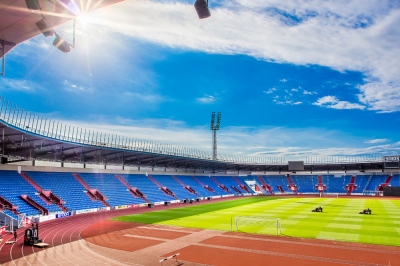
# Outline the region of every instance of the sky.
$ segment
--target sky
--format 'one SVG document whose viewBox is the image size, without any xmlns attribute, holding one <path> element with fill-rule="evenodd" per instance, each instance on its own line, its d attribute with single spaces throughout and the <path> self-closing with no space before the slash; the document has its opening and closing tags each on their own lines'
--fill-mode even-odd
<svg viewBox="0 0 400 266">
<path fill-rule="evenodd" d="M 211 152 L 212 143 L 210 127 L 211 112 L 222 112 L 221 126 L 218 132 L 218 152 L 238 156 L 283 157 L 290 159 L 302 159 L 315 156 L 356 155 L 399 155 L 400 149 L 400 0 L 251 0 L 209 1 L 211 17 L 199 20 L 191 1 L 162 1 L 126 0 L 122 2 L 77 17 L 76 46 L 70 53 L 63 53 L 52 46 L 53 37 L 38 36 L 14 48 L 6 57 L 6 77 L 0 77 L 0 95 L 25 110 L 69 124 L 135 138 L 185 146 Z M 72 40 L 72 22 L 55 29 L 67 40 Z"/>
</svg>

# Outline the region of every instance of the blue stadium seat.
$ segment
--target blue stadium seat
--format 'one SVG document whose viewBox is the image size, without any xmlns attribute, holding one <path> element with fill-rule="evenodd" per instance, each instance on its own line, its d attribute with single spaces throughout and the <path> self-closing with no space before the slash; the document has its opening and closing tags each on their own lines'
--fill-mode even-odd
<svg viewBox="0 0 400 266">
<path fill-rule="evenodd" d="M 72 173 L 43 172 L 27 172 L 28 175 L 38 184 L 44 189 L 50 190 L 59 197 L 65 202 L 64 206 L 70 211 L 96 208 L 101 208 L 105 206 L 99 201 L 93 201 L 87 196 L 85 192 L 85 188 L 73 177 Z"/>
</svg>

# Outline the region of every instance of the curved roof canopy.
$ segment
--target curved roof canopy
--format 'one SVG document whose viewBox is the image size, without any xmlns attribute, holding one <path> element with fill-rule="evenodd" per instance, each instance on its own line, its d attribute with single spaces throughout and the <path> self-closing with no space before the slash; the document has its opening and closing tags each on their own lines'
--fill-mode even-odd
<svg viewBox="0 0 400 266">
<path fill-rule="evenodd" d="M 0 59 L 17 45 L 42 33 L 47 37 L 55 34 L 57 39 L 59 37 L 52 29 L 71 20 L 84 13 L 119 2 L 124 0 L 1 0 L 0 5 Z M 61 50 L 63 50 L 56 45 Z"/>
</svg>

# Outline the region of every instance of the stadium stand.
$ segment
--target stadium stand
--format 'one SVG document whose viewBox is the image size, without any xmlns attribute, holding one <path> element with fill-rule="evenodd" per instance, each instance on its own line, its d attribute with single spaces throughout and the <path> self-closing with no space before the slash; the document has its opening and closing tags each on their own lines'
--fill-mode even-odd
<svg viewBox="0 0 400 266">
<path fill-rule="evenodd" d="M 294 183 L 290 175 L 288 174 L 286 177 L 288 184 L 287 186 L 290 191 L 291 191 L 295 194 L 297 194 L 298 190 L 298 186 Z"/>
<path fill-rule="evenodd" d="M 14 205 L 18 207 L 17 211 L 22 214 L 31 215 L 35 215 L 40 214 L 40 211 L 33 207 L 25 201 L 19 196 L 26 195 L 39 202 L 43 201 L 36 194 L 35 196 L 36 190 L 32 186 L 23 179 L 17 171 L 7 171 L 1 170 L 0 173 L 1 186 L 0 189 L 0 195 L 10 202 Z M 59 211 L 58 207 L 56 211 Z"/>
<path fill-rule="evenodd" d="M 134 187 L 133 187 L 121 176 L 117 174 L 115 176 L 121 183 L 125 185 L 125 186 L 132 195 L 136 198 L 140 198 L 144 201 L 148 203 L 149 202 L 147 198 L 146 199 L 146 195 L 141 192 L 138 188 Z"/>
<path fill-rule="evenodd" d="M 356 183 L 354 182 L 356 182 L 356 178 L 358 177 L 355 176 L 349 176 L 350 180 L 347 180 L 347 177 L 345 177 L 346 189 L 348 195 L 351 195 L 353 191 L 357 190 L 358 187 Z"/>
<path fill-rule="evenodd" d="M 268 185 L 262 176 L 258 176 L 258 179 L 261 183 L 262 188 L 270 194 L 274 194 L 273 190 L 273 186 L 272 188 L 269 184 Z"/>
<path fill-rule="evenodd" d="M 318 191 L 320 193 L 324 193 L 326 189 L 326 184 L 325 186 L 323 179 L 323 175 L 322 177 L 321 175 L 317 177 L 318 183 L 314 186 L 316 191 Z"/>
<path fill-rule="evenodd" d="M 217 195 L 224 195 L 233 194 L 228 191 L 225 191 L 223 188 L 219 187 L 219 186 L 218 182 L 216 182 L 209 176 L 204 176 L 200 177 L 197 177 L 197 179 L 201 181 L 204 185 L 209 187 L 217 193 Z"/>
<path fill-rule="evenodd" d="M 193 179 L 205 189 L 212 193 L 217 194 L 217 192 L 211 187 L 207 184 L 202 182 L 202 181 L 199 180 L 200 177 L 194 177 L 193 175 Z"/>
<path fill-rule="evenodd" d="M 173 197 L 174 199 L 178 199 L 174 192 L 172 191 L 167 187 L 162 185 L 154 178 L 150 175 L 147 175 L 147 176 L 153 183 L 157 185 L 159 189 L 167 195 Z"/>
<path fill-rule="evenodd" d="M 293 183 L 297 185 L 297 192 L 302 193 L 314 193 L 319 192 L 315 189 L 315 185 L 318 184 L 317 177 L 318 176 L 309 176 L 301 175 L 297 175 L 295 176 L 291 176 Z"/>
<path fill-rule="evenodd" d="M 213 180 L 219 188 L 223 190 L 225 192 L 230 194 L 234 194 L 237 189 L 233 189 L 232 186 L 234 187 L 234 182 L 228 182 L 230 181 L 226 178 L 225 177 L 221 184 L 222 177 L 219 178 L 220 180 L 219 179 L 218 181 L 218 177 L 212 176 L 210 176 L 211 180 Z"/>
<path fill-rule="evenodd" d="M 197 182 L 196 179 L 194 177 L 188 176 L 179 176 L 179 180 L 181 180 L 184 184 L 189 186 L 194 189 L 199 196 L 204 197 L 211 197 L 216 195 L 216 193 L 211 191 L 207 189 L 200 183 L 199 184 L 199 179 Z"/>
<path fill-rule="evenodd" d="M 229 176 L 214 176 L 214 179 L 219 183 L 223 185 L 230 191 L 234 194 L 239 194 L 248 193 L 248 189 L 247 191 L 246 188 L 249 189 L 247 186 L 237 180 L 237 178 Z"/>
<path fill-rule="evenodd" d="M 42 172 L 33 172 L 26 172 L 32 179 L 44 188 L 51 190 L 61 198 L 64 200 L 64 204 L 68 210 L 81 210 L 85 209 L 100 208 L 105 206 L 97 201 L 93 201 L 86 195 L 85 190 L 77 180 L 73 177 L 72 173 Z"/>
<path fill-rule="evenodd" d="M 121 182 L 116 178 L 114 174 L 90 174 L 84 173 L 86 174 L 81 173 L 80 175 L 87 183 L 90 187 L 98 189 L 102 193 L 103 193 L 107 200 L 107 203 L 112 206 L 118 206 L 136 204 L 144 203 L 145 201 L 140 198 L 135 198 Z"/>
<path fill-rule="evenodd" d="M 185 185 L 179 178 L 180 177 L 174 176 L 171 177 L 183 187 L 181 188 L 183 188 L 187 191 L 193 196 L 199 196 L 199 195 L 194 189 L 189 186 Z"/>
<path fill-rule="evenodd" d="M 370 176 L 368 175 L 356 175 L 357 177 L 356 181 L 357 187 L 357 188 L 356 192 L 358 193 L 362 193 L 364 189 L 368 184 Z"/>
<path fill-rule="evenodd" d="M 136 187 L 145 194 L 147 199 L 151 202 L 157 202 L 170 201 L 175 199 L 161 191 L 157 185 L 152 182 L 146 175 L 142 174 L 128 174 L 126 175 L 121 175 L 132 187 Z"/>
<path fill-rule="evenodd" d="M 195 194 L 191 193 L 175 180 L 172 176 L 160 175 L 154 175 L 153 178 L 163 186 L 168 188 L 169 190 L 173 192 L 177 199 L 192 199 L 197 197 Z"/>
<path fill-rule="evenodd" d="M 246 182 L 250 181 L 270 187 L 272 193 L 279 193 L 279 186 L 285 193 L 292 194 L 288 184 L 296 185 L 299 193 L 318 193 L 318 183 L 326 186 L 324 193 L 348 194 L 348 184 L 354 184 L 351 193 L 359 194 L 364 193 L 371 195 L 377 194 L 379 188 L 385 186 L 400 186 L 400 174 L 389 175 L 385 174 L 363 175 L 334 175 L 330 174 L 322 175 L 292 175 L 289 180 L 287 176 L 281 175 L 247 176 L 243 177 L 221 176 L 154 175 L 136 174 L 86 173 L 51 172 L 29 171 L 20 174 L 16 171 L 0 170 L 0 207 L 3 213 L 15 219 L 19 218 L 17 213 L 33 216 L 50 213 L 59 213 L 63 211 L 73 211 L 100 208 L 107 206 L 115 207 L 128 205 L 164 202 L 179 200 L 224 196 L 233 194 L 240 195 L 247 191 L 254 192 Z M 40 196 L 41 191 L 50 192 L 57 196 L 63 204 L 64 209 Z M 101 195 L 108 206 L 92 195 Z M 88 190 L 93 191 L 90 197 Z M 263 193 L 269 193 L 267 188 Z M 29 200 L 34 202 L 29 205 Z M 136 194 L 130 191 L 136 190 Z"/>
<path fill-rule="evenodd" d="M 393 176 L 391 180 L 390 183 L 391 186 L 400 186 L 400 175 L 396 174 L 394 175 Z"/>
<path fill-rule="evenodd" d="M 388 186 L 392 178 L 392 176 L 384 175 L 372 175 L 368 184 L 365 189 L 365 191 L 381 191 L 383 190 L 383 186 Z"/>
<path fill-rule="evenodd" d="M 9 210 L 3 210 L 3 214 L 4 213 L 10 217 L 16 220 L 18 220 L 18 216 L 14 213 Z"/>
<path fill-rule="evenodd" d="M 344 193 L 346 192 L 345 187 L 345 180 L 343 176 L 337 176 L 339 177 L 332 175 L 325 175 L 323 177 L 325 181 L 326 179 L 327 188 L 327 192 L 330 193 Z"/>
<path fill-rule="evenodd" d="M 234 176 L 233 178 L 236 182 L 242 191 L 246 193 L 250 193 L 251 192 L 251 188 L 244 182 L 241 182 L 238 178 Z"/>
<path fill-rule="evenodd" d="M 286 179 L 286 176 L 282 175 L 277 175 L 265 176 L 264 174 L 263 178 L 266 182 L 268 184 L 272 187 L 273 190 L 284 192 L 284 193 L 291 192 L 287 186 L 286 186 L 288 182 Z"/>
<path fill-rule="evenodd" d="M 48 189 L 44 189 L 39 185 L 32 179 L 31 179 L 27 173 L 21 173 L 20 175 L 30 184 L 36 189 L 39 196 L 47 205 L 47 206 L 51 207 L 50 211 L 55 211 L 53 212 L 62 211 L 68 211 L 68 209 L 63 206 L 63 202 L 61 198 L 60 198 L 50 190 Z M 59 210 L 55 207 L 54 208 L 53 204 L 57 206 L 58 206 Z"/>
</svg>

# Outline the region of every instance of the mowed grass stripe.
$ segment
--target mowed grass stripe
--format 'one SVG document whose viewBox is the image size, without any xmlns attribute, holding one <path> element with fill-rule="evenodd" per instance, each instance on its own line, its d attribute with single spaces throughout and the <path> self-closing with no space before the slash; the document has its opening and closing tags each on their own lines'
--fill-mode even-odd
<svg viewBox="0 0 400 266">
<path fill-rule="evenodd" d="M 372 215 L 364 215 L 364 218 L 362 226 L 362 230 L 367 233 L 360 236 L 360 241 L 365 242 L 380 244 L 382 241 L 387 242 L 391 241 L 394 236 L 396 232 L 396 225 L 390 222 L 393 217 L 391 217 L 392 211 L 385 207 L 382 201 L 373 201 L 368 204 L 373 204 L 374 208 L 368 207 L 373 210 Z M 387 217 L 387 219 L 383 220 L 378 219 L 377 217 Z"/>
<path fill-rule="evenodd" d="M 249 205 L 254 204 L 261 201 L 272 201 L 276 198 L 272 197 L 247 197 L 233 200 L 207 204 L 199 205 L 190 205 L 186 207 L 164 210 L 131 215 L 124 216 L 113 218 L 113 220 L 126 221 L 130 221 L 150 224 L 162 222 L 169 220 L 175 220 L 181 218 L 193 216 L 201 214 L 210 213 L 244 205 Z"/>
<path fill-rule="evenodd" d="M 191 205 L 187 207 L 120 217 L 116 220 L 171 225 L 176 226 L 231 231 L 231 219 L 236 216 L 255 216 L 265 218 L 265 225 L 257 223 L 240 225 L 240 231 L 249 233 L 270 234 L 276 234 L 276 224 L 267 222 L 274 218 L 281 218 L 282 234 L 287 236 L 339 240 L 400 246 L 400 222 L 398 222 L 399 206 L 397 200 L 381 200 L 377 198 L 366 199 L 332 198 L 298 198 L 262 197 L 239 198 L 226 202 L 221 202 L 199 205 Z M 360 211 L 368 207 L 372 210 L 372 215 L 359 215 Z M 323 207 L 324 213 L 311 212 L 311 210 L 319 206 Z"/>
</svg>

